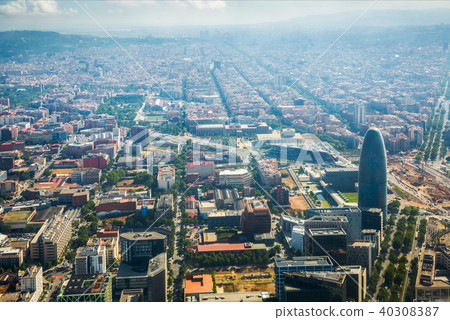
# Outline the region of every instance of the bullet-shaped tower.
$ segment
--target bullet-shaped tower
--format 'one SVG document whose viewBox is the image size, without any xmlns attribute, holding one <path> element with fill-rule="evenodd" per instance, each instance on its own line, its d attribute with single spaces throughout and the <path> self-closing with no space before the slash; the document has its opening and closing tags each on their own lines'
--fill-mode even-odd
<svg viewBox="0 0 450 320">
<path fill-rule="evenodd" d="M 383 212 L 383 221 L 386 222 L 387 218 L 387 171 L 386 152 L 383 138 L 381 132 L 376 128 L 370 128 L 365 135 L 360 156 L 358 186 L 358 205 L 361 210 L 366 210 L 372 208 L 380 208 Z"/>
</svg>

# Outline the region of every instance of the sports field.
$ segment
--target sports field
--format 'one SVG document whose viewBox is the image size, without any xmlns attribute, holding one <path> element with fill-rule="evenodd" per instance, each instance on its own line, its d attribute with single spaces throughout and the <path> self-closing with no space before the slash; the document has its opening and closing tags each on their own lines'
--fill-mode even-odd
<svg viewBox="0 0 450 320">
<path fill-rule="evenodd" d="M 347 198 L 349 203 L 356 203 L 358 200 L 358 193 L 356 192 L 342 192 L 343 195 Z"/>
</svg>

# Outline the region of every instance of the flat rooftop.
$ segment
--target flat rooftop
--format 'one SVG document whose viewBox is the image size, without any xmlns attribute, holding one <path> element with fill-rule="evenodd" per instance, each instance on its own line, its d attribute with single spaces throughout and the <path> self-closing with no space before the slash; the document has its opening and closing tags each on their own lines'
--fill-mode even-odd
<svg viewBox="0 0 450 320">
<path fill-rule="evenodd" d="M 227 169 L 219 172 L 219 175 L 243 175 L 249 172 L 248 171 L 247 169 L 240 168 L 242 169 Z"/>
<path fill-rule="evenodd" d="M 338 207 L 336 208 L 312 208 L 305 210 L 308 212 L 313 212 L 318 214 L 323 213 L 340 213 L 340 212 L 344 213 L 357 212 L 361 212 L 361 210 L 359 208 L 355 207 Z"/>
<path fill-rule="evenodd" d="M 282 258 L 278 258 L 280 257 L 275 258 L 275 265 L 278 267 L 294 267 L 299 266 L 297 267 L 306 266 L 312 266 L 316 265 L 319 266 L 323 265 L 332 267 L 333 265 L 329 257 L 327 256 L 306 256 L 302 257 L 293 257 L 293 259 L 289 260 Z"/>
<path fill-rule="evenodd" d="M 353 242 L 349 244 L 348 245 L 348 246 L 355 247 L 370 247 L 372 246 L 372 242 L 368 241 L 357 241 Z"/>
<path fill-rule="evenodd" d="M 106 290 L 106 284 L 108 283 L 110 275 L 108 274 L 105 275 L 101 274 L 81 274 L 79 275 L 72 275 L 67 284 L 63 292 L 63 296 L 72 295 L 92 294 L 101 293 Z"/>
<path fill-rule="evenodd" d="M 351 168 L 346 167 L 342 168 L 325 168 L 325 173 L 331 172 L 329 173 L 340 172 L 358 172 L 359 170 L 359 168 Z"/>
<path fill-rule="evenodd" d="M 314 216 L 310 218 L 304 221 L 335 221 L 348 222 L 348 220 L 346 216 Z"/>
<path fill-rule="evenodd" d="M 346 276 L 345 272 L 325 271 L 317 271 L 313 272 L 293 272 L 288 274 L 295 275 L 305 278 L 311 278 L 324 281 L 330 282 L 341 283 L 341 285 L 344 281 Z"/>
<path fill-rule="evenodd" d="M 309 229 L 309 231 L 312 236 L 344 236 L 346 235 L 345 231 L 341 228 L 313 228 Z"/>
<path fill-rule="evenodd" d="M 203 274 L 201 275 L 195 275 L 188 277 L 185 281 L 185 294 L 202 293 L 209 292 L 213 292 L 213 284 L 212 275 L 208 274 Z"/>
<path fill-rule="evenodd" d="M 256 292 L 229 292 L 225 293 L 212 293 L 214 294 L 209 293 L 199 294 L 199 302 L 262 302 L 264 297 L 264 296 L 268 296 L 268 293 Z"/>
<path fill-rule="evenodd" d="M 63 212 L 65 207 L 61 206 L 52 206 L 50 207 L 42 210 L 38 210 L 35 215 L 32 219 L 31 221 L 34 222 L 44 222 L 52 218 L 58 214 Z"/>
<path fill-rule="evenodd" d="M 120 238 L 123 238 L 130 241 L 149 240 L 161 240 L 166 238 L 166 236 L 157 232 L 126 232 L 128 233 L 124 233 L 120 234 Z"/>
<path fill-rule="evenodd" d="M 117 278 L 129 278 L 148 277 L 152 277 L 153 275 L 158 273 L 166 267 L 166 253 L 161 253 L 148 261 L 147 263 L 137 266 L 128 264 L 124 262 L 120 263 L 119 269 L 117 273 Z"/>
<path fill-rule="evenodd" d="M 208 215 L 208 219 L 213 218 L 223 217 L 240 216 L 242 213 L 238 211 L 230 210 L 226 210 L 228 211 L 221 211 L 213 212 Z"/>
</svg>

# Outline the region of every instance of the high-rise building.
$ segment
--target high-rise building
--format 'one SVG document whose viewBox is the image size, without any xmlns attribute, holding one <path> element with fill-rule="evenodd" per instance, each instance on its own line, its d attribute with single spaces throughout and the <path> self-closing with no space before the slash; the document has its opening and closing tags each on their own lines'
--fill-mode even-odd
<svg viewBox="0 0 450 320">
<path fill-rule="evenodd" d="M 371 208 L 363 211 L 362 212 L 362 229 L 374 229 L 380 232 L 380 236 L 382 240 L 383 237 L 383 213 L 381 209 L 377 208 Z"/>
<path fill-rule="evenodd" d="M 87 274 L 104 273 L 107 271 L 106 260 L 106 251 L 104 246 L 98 245 L 88 245 L 82 248 L 78 248 L 77 253 L 75 260 L 75 274 Z"/>
<path fill-rule="evenodd" d="M 368 276 L 370 276 L 372 271 L 372 266 L 373 260 L 372 255 L 373 251 L 374 243 L 370 241 L 357 241 L 350 243 L 347 247 L 347 265 L 359 265 L 366 268 Z"/>
<path fill-rule="evenodd" d="M 301 253 L 299 254 L 303 254 L 304 250 L 305 234 L 305 228 L 303 224 L 300 225 L 300 224 L 293 227 L 291 232 L 292 238 L 290 245 L 295 249 Z"/>
<path fill-rule="evenodd" d="M 354 123 L 357 125 L 359 125 L 365 122 L 366 118 L 366 111 L 365 106 L 358 104 L 354 109 Z"/>
<path fill-rule="evenodd" d="M 30 244 L 30 256 L 32 260 L 39 260 L 45 263 L 46 262 L 56 260 L 64 253 L 64 250 L 71 238 L 72 234 L 72 220 L 63 215 L 57 215 L 50 220 L 44 223 L 43 225 L 36 234 Z"/>
<path fill-rule="evenodd" d="M 124 290 L 133 289 L 142 289 L 143 293 L 143 300 L 147 302 L 163 302 L 167 301 L 167 257 L 166 252 L 159 254 L 146 262 L 138 266 L 134 266 L 122 261 L 120 265 L 116 278 L 115 295 L 120 296 Z"/>
<path fill-rule="evenodd" d="M 274 203 L 274 206 L 277 207 L 285 208 L 289 208 L 291 207 L 289 197 L 289 189 L 280 185 L 275 187 L 270 191 L 271 199 Z"/>
<path fill-rule="evenodd" d="M 290 260 L 284 258 L 276 257 L 274 262 L 275 284 L 276 296 L 279 301 L 282 301 L 284 294 L 284 286 L 285 274 L 289 272 L 312 271 L 333 271 L 333 264 L 328 256 L 316 256 L 314 257 L 310 256 L 308 257 L 294 257 Z"/>
<path fill-rule="evenodd" d="M 306 217 L 309 218 L 315 216 L 346 216 L 348 223 L 348 230 L 346 230 L 347 234 L 348 241 L 352 241 L 360 239 L 361 235 L 362 225 L 362 218 L 361 211 L 356 207 L 351 207 L 347 207 L 325 208 L 315 208 L 307 209 L 305 213 Z"/>
<path fill-rule="evenodd" d="M 120 235 L 120 241 L 119 241 L 121 253 L 122 261 L 133 265 L 137 265 L 148 262 L 153 257 L 163 252 L 165 252 L 167 244 L 167 238 L 165 235 L 155 232 L 146 232 L 136 233 L 128 232 Z"/>
<path fill-rule="evenodd" d="M 271 213 L 266 201 L 256 200 L 250 200 L 246 202 L 244 211 L 241 217 L 241 225 L 243 233 L 269 233 L 271 230 Z"/>
<path fill-rule="evenodd" d="M 370 128 L 365 135 L 360 156 L 358 184 L 359 185 L 358 198 L 358 205 L 362 211 L 371 208 L 380 208 L 383 212 L 383 220 L 386 221 L 387 209 L 387 173 L 386 152 L 383 137 L 380 131 L 376 128 Z"/>
<path fill-rule="evenodd" d="M 300 272 L 286 273 L 286 277 L 284 287 L 284 293 L 283 302 L 345 302 L 347 298 L 347 277 L 345 273 L 325 271 L 316 272 Z"/>
<path fill-rule="evenodd" d="M 305 255 L 323 255 L 329 254 L 332 258 L 333 263 L 340 265 L 346 265 L 347 236 L 345 231 L 341 228 L 312 228 L 305 231 L 307 235 L 306 240 L 304 245 L 305 251 Z"/>
<path fill-rule="evenodd" d="M 114 237 L 99 237 L 101 231 L 97 233 L 97 238 L 90 238 L 87 243 L 88 246 L 97 245 L 101 246 L 105 248 L 106 260 L 106 265 L 109 266 L 117 261 L 119 257 L 119 249 L 118 238 Z"/>
<path fill-rule="evenodd" d="M 326 168 L 323 177 L 323 181 L 331 186 L 333 189 L 342 191 L 344 190 L 355 191 L 355 185 L 358 180 L 358 168 L 348 168 Z"/>
</svg>

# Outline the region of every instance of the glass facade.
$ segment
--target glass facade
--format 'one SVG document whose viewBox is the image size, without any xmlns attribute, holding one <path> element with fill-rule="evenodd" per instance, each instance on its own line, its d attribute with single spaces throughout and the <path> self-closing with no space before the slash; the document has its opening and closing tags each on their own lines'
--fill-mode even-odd
<svg viewBox="0 0 450 320">
<path fill-rule="evenodd" d="M 386 221 L 387 207 L 387 173 L 386 152 L 383 138 L 381 132 L 375 128 L 370 128 L 365 135 L 360 155 L 359 172 L 358 182 L 359 186 L 358 197 L 358 205 L 362 210 L 372 208 L 378 208 L 382 210 L 384 222 Z"/>
</svg>

